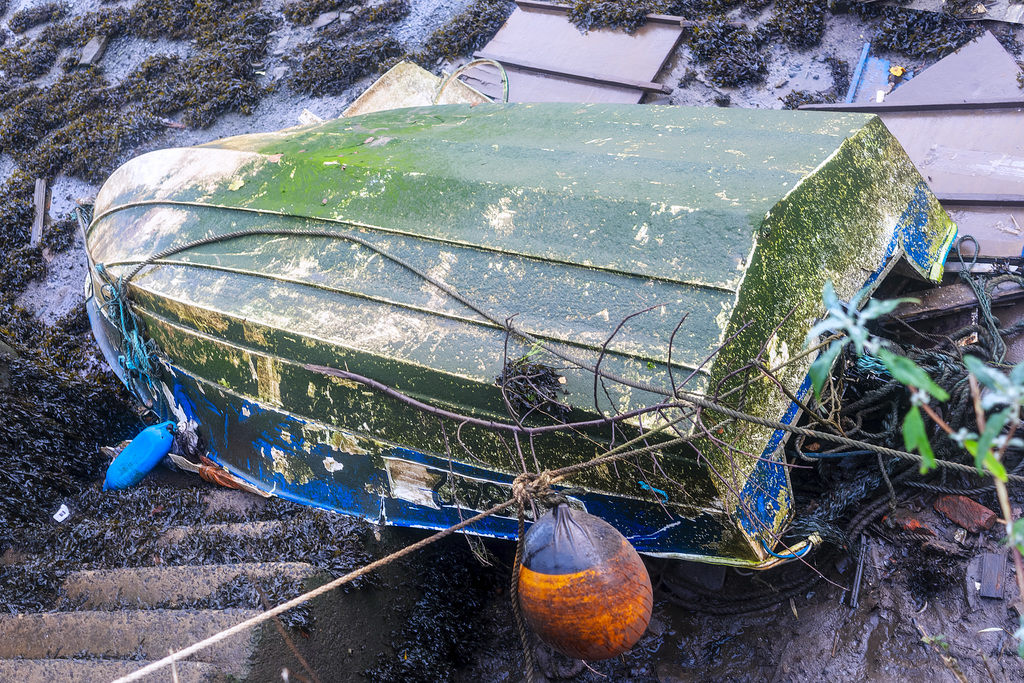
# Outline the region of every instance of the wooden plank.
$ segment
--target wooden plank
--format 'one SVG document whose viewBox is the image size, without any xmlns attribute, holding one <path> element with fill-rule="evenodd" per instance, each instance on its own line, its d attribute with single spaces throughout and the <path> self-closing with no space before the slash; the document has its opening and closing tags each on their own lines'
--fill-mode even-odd
<svg viewBox="0 0 1024 683">
<path fill-rule="evenodd" d="M 505 66 L 547 75 L 573 79 L 596 84 L 631 88 L 651 92 L 672 93 L 672 87 L 654 82 L 621 78 L 605 75 L 583 72 L 573 72 L 562 70 L 523 60 L 511 61 L 501 56 L 484 52 L 475 52 L 473 57 L 494 60 Z"/>
<path fill-rule="evenodd" d="M 978 306 L 978 300 L 968 284 L 960 282 L 952 284 L 913 294 L 919 302 L 901 304 L 891 315 L 906 322 L 948 315 Z M 993 305 L 1006 305 L 1024 298 L 1024 289 L 1015 283 L 1008 282 L 999 284 L 993 291 L 992 296 Z"/>
<path fill-rule="evenodd" d="M 34 198 L 35 214 L 30 239 L 30 247 L 36 247 L 41 243 L 43 228 L 47 218 L 48 202 L 47 184 L 45 179 L 36 179 L 35 184 Z"/>
<path fill-rule="evenodd" d="M 1024 98 L 1011 98 L 1013 99 L 982 101 L 906 103 L 823 103 L 802 105 L 798 109 L 805 110 L 828 111 L 859 113 L 910 112 L 938 111 L 947 110 L 952 111 L 1015 108 L 1024 108 Z"/>
<path fill-rule="evenodd" d="M 689 28 L 702 24 L 703 22 L 688 20 L 678 16 L 661 14 L 656 13 L 646 14 L 647 23 L 660 23 Z M 537 0 L 516 0 L 517 7 L 551 11 L 567 14 L 570 8 L 569 6 L 565 5 Z M 743 26 L 742 22 L 734 21 L 727 23 L 731 26 Z"/>
<path fill-rule="evenodd" d="M 517 7 L 543 10 L 561 13 L 567 15 L 570 7 L 566 5 L 559 4 L 537 0 L 516 0 Z M 676 26 L 691 25 L 695 22 L 689 22 L 680 17 L 658 14 L 648 14 L 646 17 L 648 22 L 663 23 L 670 24 Z"/>
<path fill-rule="evenodd" d="M 982 558 L 980 595 L 987 598 L 1004 599 L 1005 573 L 1006 561 L 1004 555 L 997 553 L 983 553 Z"/>
<path fill-rule="evenodd" d="M 950 193 L 936 192 L 936 196 L 943 205 L 962 206 L 983 206 L 1016 207 L 1024 206 L 1024 194 L 992 194 L 970 193 Z"/>
</svg>

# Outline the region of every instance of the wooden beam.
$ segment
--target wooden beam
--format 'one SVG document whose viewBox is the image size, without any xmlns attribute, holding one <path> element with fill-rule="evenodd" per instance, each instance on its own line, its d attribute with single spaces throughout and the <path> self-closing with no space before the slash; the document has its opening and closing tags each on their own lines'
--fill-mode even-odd
<svg viewBox="0 0 1024 683">
<path fill-rule="evenodd" d="M 972 289 L 965 283 L 959 282 L 912 294 L 920 301 L 901 304 L 891 315 L 906 322 L 939 317 L 970 309 L 978 306 L 978 300 Z M 1009 305 L 1024 298 L 1024 288 L 1014 282 L 1004 282 L 996 286 L 992 293 L 992 305 Z"/>
<path fill-rule="evenodd" d="M 30 239 L 30 247 L 36 247 L 41 243 L 44 224 L 45 224 L 49 206 L 47 188 L 47 184 L 45 179 L 37 178 L 35 182 L 34 200 L 35 214 Z"/>
<path fill-rule="evenodd" d="M 958 206 L 986 206 L 1011 208 L 1016 207 L 1024 207 L 1024 194 L 982 194 L 960 193 L 936 193 L 936 197 L 943 205 Z"/>
<path fill-rule="evenodd" d="M 1024 108 L 1024 98 L 1014 98 L 1016 99 L 981 102 L 910 103 L 828 103 L 808 104 L 800 106 L 799 110 L 832 111 L 858 113 L 924 112 L 931 111 L 953 111 L 1012 108 Z"/>
<path fill-rule="evenodd" d="M 522 60 L 515 62 L 510 61 L 498 55 L 478 51 L 474 53 L 474 58 L 488 59 L 498 62 L 505 67 L 587 82 L 651 92 L 672 93 L 672 87 L 653 82 L 619 78 L 611 76 L 582 72 L 566 72 L 553 68 Z"/>
<path fill-rule="evenodd" d="M 652 13 L 646 15 L 647 22 L 652 23 L 660 23 L 687 28 L 691 28 L 706 23 L 701 21 L 697 21 L 687 20 L 677 16 Z M 538 0 L 516 0 L 516 4 L 521 7 L 526 8 L 545 10 L 567 14 L 570 8 L 566 5 Z M 731 26 L 740 27 L 744 26 L 743 22 L 735 21 L 731 21 L 726 23 Z"/>
</svg>

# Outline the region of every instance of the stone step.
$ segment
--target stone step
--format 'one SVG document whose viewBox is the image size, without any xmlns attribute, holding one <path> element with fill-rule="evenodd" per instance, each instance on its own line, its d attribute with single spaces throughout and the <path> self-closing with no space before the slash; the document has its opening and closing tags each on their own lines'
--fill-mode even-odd
<svg viewBox="0 0 1024 683">
<path fill-rule="evenodd" d="M 259 614 L 259 610 L 228 609 L 224 610 L 136 610 L 116 612 L 84 611 L 0 616 L 0 659 L 46 659 L 77 656 L 91 656 L 111 659 L 133 657 L 155 660 L 166 656 L 169 649 L 180 650 Z M 231 674 L 243 677 L 247 672 L 249 659 L 261 630 L 257 628 L 237 634 L 193 655 L 190 660 L 215 664 Z"/>
<path fill-rule="evenodd" d="M 282 576 L 302 581 L 319 571 L 307 563 L 293 562 L 224 564 L 222 565 L 143 567 L 123 569 L 78 571 L 70 574 L 65 581 L 65 600 L 91 610 L 105 610 L 136 607 L 143 608 L 155 606 L 176 607 L 191 601 L 209 598 L 222 586 L 243 574 L 259 579 Z"/>
<path fill-rule="evenodd" d="M 147 665 L 148 661 L 48 659 L 21 659 L 17 660 L 0 660 L 0 681 L 26 683 L 106 683 L 127 675 Z M 175 664 L 178 683 L 203 683 L 223 670 L 210 663 L 183 661 Z M 171 667 L 142 678 L 143 682 L 162 683 L 172 680 Z"/>
<path fill-rule="evenodd" d="M 280 521 L 258 521 L 253 522 L 207 524 L 200 526 L 178 526 L 172 527 L 163 532 L 157 541 L 157 547 L 165 547 L 179 544 L 183 542 L 191 535 L 208 538 L 220 535 L 226 536 L 259 539 L 282 527 L 284 523 Z"/>
</svg>

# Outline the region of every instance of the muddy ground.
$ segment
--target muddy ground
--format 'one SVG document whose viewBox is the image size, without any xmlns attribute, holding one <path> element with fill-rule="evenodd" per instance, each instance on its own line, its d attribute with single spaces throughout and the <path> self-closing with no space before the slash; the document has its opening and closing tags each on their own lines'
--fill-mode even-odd
<svg viewBox="0 0 1024 683">
<path fill-rule="evenodd" d="M 941 638 L 969 681 L 1024 681 L 1024 667 L 1016 654 L 1014 602 L 1017 597 L 1008 565 L 1004 600 L 977 597 L 977 559 L 984 552 L 1002 552 L 998 530 L 966 535 L 931 509 L 933 495 L 910 494 L 900 504 L 905 513 L 917 514 L 942 543 L 929 550 L 923 539 L 879 521 L 866 529 L 862 583 L 856 608 L 848 606 L 858 559 L 842 553 L 820 556 L 755 576 L 727 569 L 724 578 L 706 567 L 651 559 L 647 563 L 657 589 L 654 616 L 647 634 L 629 655 L 584 667 L 538 649 L 539 667 L 550 679 L 582 681 L 956 681 L 938 654 L 921 640 L 922 631 Z M 513 549 L 507 543 L 486 545 L 492 566 L 483 565 L 464 539 L 456 537 L 414 559 L 399 562 L 359 588 L 327 595 L 316 602 L 314 629 L 292 635 L 321 681 L 512 681 L 521 679 L 521 648 L 512 624 L 507 585 Z M 781 98 L 795 90 L 824 91 L 832 87 L 828 55 L 854 63 L 864 41 L 872 37 L 876 23 L 853 13 L 829 14 L 822 44 L 802 51 L 780 42 L 769 49 L 768 72 L 758 83 L 729 89 L 712 84 L 685 45 L 671 59 L 660 81 L 678 86 L 669 98 L 670 104 L 711 106 L 728 100 L 731 106 L 781 108 Z M 375 77 L 363 77 L 339 93 L 325 96 L 300 93 L 283 84 L 299 59 L 299 46 L 316 37 L 312 28 L 281 20 L 272 32 L 268 54 L 259 68 L 260 84 L 279 86 L 259 100 L 250 114 L 226 112 L 205 128 L 167 129 L 129 152 L 200 143 L 230 135 L 275 130 L 297 124 L 304 109 L 324 118 L 336 117 Z M 82 287 L 86 266 L 80 237 L 68 251 L 48 255 L 44 275 L 30 285 L 18 301 L 48 324 L 83 303 Z M 105 78 L 116 83 L 152 54 L 174 54 L 187 58 L 194 46 L 183 40 L 119 37 L 112 40 L 100 65 Z M 412 49 L 470 4 L 469 0 L 412 0 L 408 16 L 383 30 Z M 279 636 L 269 633 L 250 681 L 262 683 L 282 680 L 282 668 L 303 673 Z M 64 217 L 76 199 L 96 194 L 97 184 L 59 174 L 53 182 L 52 216 Z M 417 531 L 367 528 L 365 550 L 379 557 L 422 536 Z M 779 604 L 745 614 L 741 608 L 781 587 L 787 596 Z M 89 0 L 73 3 L 74 14 L 134 4 Z M 21 160 L 6 153 L 0 156 L 0 175 L 7 178 Z M 6 27 L 16 11 L 44 3 L 12 1 L 1 23 Z M 732 17 L 755 23 L 767 14 L 735 10 Z M 280 18 L 283 2 L 267 0 L 262 8 Z M 719 614 L 705 611 L 708 592 L 717 597 Z M 36 80 L 41 86 L 54 81 L 60 66 Z M 997 507 L 991 493 L 977 496 L 982 504 Z M 817 573 L 825 577 L 813 585 L 800 584 Z M 44 28 L 40 25 L 23 34 L 30 40 Z M 920 58 L 913 65 L 925 66 L 935 58 Z"/>
</svg>

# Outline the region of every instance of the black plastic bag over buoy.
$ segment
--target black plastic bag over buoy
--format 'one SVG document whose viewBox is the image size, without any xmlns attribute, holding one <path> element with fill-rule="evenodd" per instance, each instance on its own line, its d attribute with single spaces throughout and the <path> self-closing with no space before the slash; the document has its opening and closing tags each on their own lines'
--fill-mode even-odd
<svg viewBox="0 0 1024 683">
<path fill-rule="evenodd" d="M 573 509 L 563 503 L 552 509 L 529 529 L 523 539 L 522 564 L 518 585 L 519 601 L 525 620 L 544 642 L 570 658 L 588 660 L 607 659 L 630 650 L 642 636 L 650 621 L 653 599 L 651 581 L 641 558 L 622 534 L 602 519 Z"/>
</svg>

